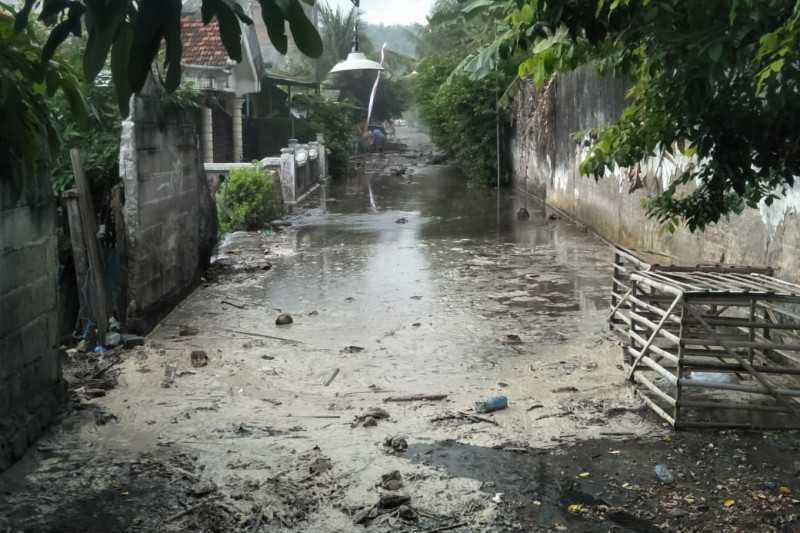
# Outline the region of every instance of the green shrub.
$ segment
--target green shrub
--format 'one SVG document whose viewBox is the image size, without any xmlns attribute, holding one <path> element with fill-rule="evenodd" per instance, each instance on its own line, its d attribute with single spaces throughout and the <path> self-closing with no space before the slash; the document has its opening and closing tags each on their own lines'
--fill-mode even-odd
<svg viewBox="0 0 800 533">
<path fill-rule="evenodd" d="M 282 213 L 282 205 L 279 191 L 274 190 L 273 183 L 274 173 L 263 169 L 255 163 L 249 167 L 232 169 L 218 196 L 218 215 L 221 231 L 226 232 L 242 230 L 256 230 L 266 227 L 270 221 Z"/>
<path fill-rule="evenodd" d="M 308 111 L 308 122 L 312 130 L 324 134 L 326 146 L 329 151 L 329 157 L 328 161 L 330 172 L 333 177 L 341 177 L 346 171 L 348 159 L 351 153 L 351 143 L 356 123 L 357 108 L 347 101 L 336 101 L 317 95 L 301 95 L 295 98 L 295 104 L 301 106 Z"/>
</svg>

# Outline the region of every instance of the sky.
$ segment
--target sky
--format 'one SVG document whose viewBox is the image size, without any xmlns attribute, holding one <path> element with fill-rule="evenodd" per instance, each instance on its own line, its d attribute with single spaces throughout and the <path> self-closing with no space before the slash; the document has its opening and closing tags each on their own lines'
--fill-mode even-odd
<svg viewBox="0 0 800 533">
<path fill-rule="evenodd" d="M 361 0 L 361 9 L 364 14 L 364 18 L 371 24 L 408 24 L 416 22 L 425 25 L 426 18 L 436 0 Z M 348 10 L 352 5 L 351 0 L 326 0 L 333 6 L 340 6 Z"/>
</svg>

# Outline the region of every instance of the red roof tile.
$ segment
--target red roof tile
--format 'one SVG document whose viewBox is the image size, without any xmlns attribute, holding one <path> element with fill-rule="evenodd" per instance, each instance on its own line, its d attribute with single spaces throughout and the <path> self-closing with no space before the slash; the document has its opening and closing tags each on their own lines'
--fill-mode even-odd
<svg viewBox="0 0 800 533">
<path fill-rule="evenodd" d="M 181 30 L 183 49 L 183 56 L 182 63 L 194 65 L 215 66 L 226 66 L 229 57 L 219 36 L 219 26 L 217 20 L 213 19 L 208 25 L 204 25 L 201 19 L 186 16 L 181 18 Z"/>
</svg>

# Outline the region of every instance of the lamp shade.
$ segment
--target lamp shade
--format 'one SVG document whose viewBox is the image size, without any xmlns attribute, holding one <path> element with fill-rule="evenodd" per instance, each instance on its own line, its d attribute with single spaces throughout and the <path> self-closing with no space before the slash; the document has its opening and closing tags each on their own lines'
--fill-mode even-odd
<svg viewBox="0 0 800 533">
<path fill-rule="evenodd" d="M 362 52 L 350 52 L 345 61 L 340 62 L 334 66 L 330 72 L 335 73 L 349 71 L 355 71 L 359 70 L 364 71 L 381 71 L 385 69 L 378 63 L 368 59 Z"/>
</svg>

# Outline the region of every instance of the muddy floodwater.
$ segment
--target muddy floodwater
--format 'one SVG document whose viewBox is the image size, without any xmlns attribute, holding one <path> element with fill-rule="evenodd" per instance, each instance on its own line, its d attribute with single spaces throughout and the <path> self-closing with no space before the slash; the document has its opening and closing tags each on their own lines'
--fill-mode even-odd
<svg viewBox="0 0 800 533">
<path fill-rule="evenodd" d="M 290 531 L 295 532 L 706 531 L 711 523 L 719 531 L 796 531 L 797 436 L 726 433 L 674 434 L 644 411 L 624 379 L 619 345 L 607 330 L 611 256 L 610 247 L 582 227 L 548 212 L 539 202 L 511 192 L 471 186 L 453 167 L 429 164 L 432 148 L 421 133 L 405 129 L 397 141 L 407 146 L 355 159 L 347 179 L 332 182 L 297 207 L 286 230 L 227 235 L 204 282 L 149 335 L 144 346 L 125 352 L 106 378 L 114 381 L 106 393 L 86 398 L 87 385 L 75 386 L 70 409 L 24 459 L 0 478 L 0 531 Z M 508 408 L 488 414 L 475 413 L 474 402 L 499 394 L 508 397 Z M 676 477 L 670 485 L 660 482 L 652 468 L 665 463 Z M 290 313 L 292 324 L 276 326 L 277 316 Z M 520 220 L 521 207 L 531 216 Z"/>
</svg>

